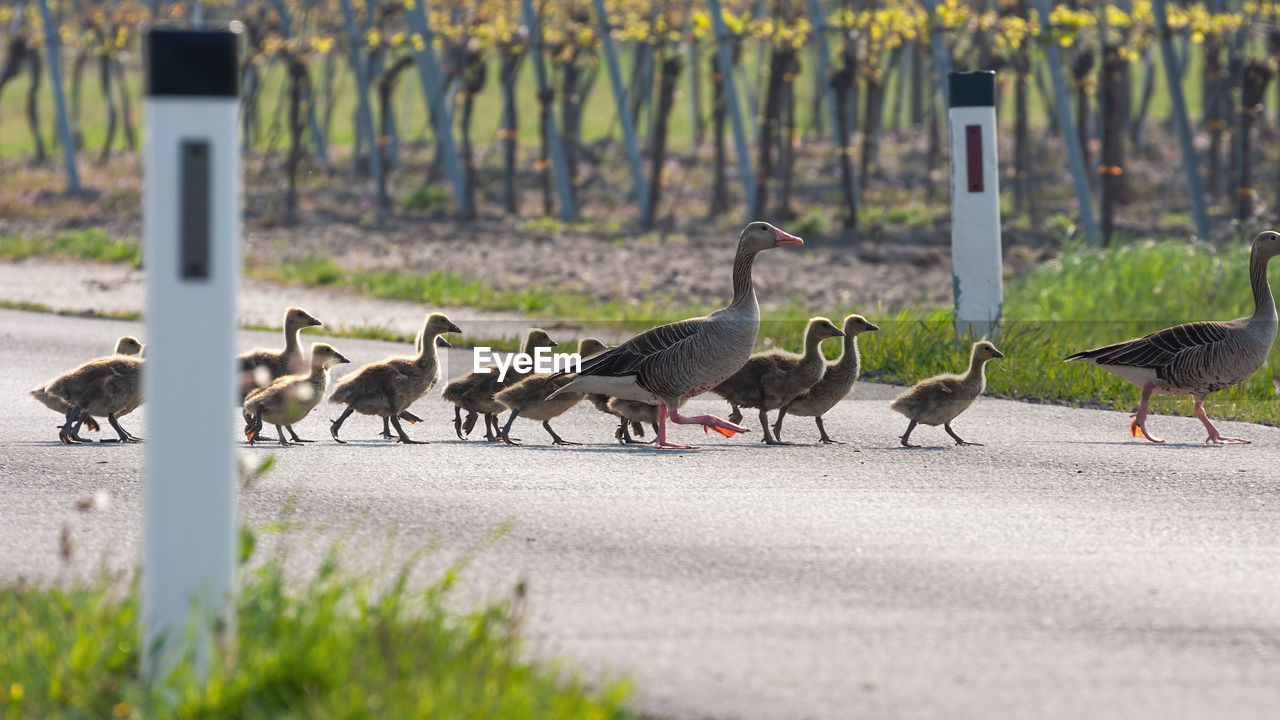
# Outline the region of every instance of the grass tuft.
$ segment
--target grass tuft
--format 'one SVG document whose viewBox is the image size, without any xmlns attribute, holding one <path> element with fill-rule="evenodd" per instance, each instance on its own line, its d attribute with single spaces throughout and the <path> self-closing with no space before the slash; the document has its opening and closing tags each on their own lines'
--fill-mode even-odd
<svg viewBox="0 0 1280 720">
<path fill-rule="evenodd" d="M 36 256 L 64 257 L 105 262 L 125 262 L 136 268 L 141 266 L 142 259 L 141 246 L 136 240 L 116 240 L 101 229 L 90 228 L 63 232 L 51 238 L 29 237 L 13 235 L 0 235 L 0 259 L 16 260 Z"/>
<path fill-rule="evenodd" d="M 139 622 L 142 608 L 137 580 L 123 588 L 108 579 L 67 586 L 35 587 L 19 583 L 0 587 L 0 716 L 7 718 L 130 717 L 139 718 L 224 718 L 424 717 L 595 720 L 630 717 L 623 705 L 629 689 L 624 682 L 591 689 L 556 665 L 535 664 L 523 659 L 519 628 L 525 600 L 523 585 L 509 599 L 465 613 L 450 609 L 458 604 L 448 599 L 464 563 L 457 563 L 421 591 L 412 589 L 407 567 L 388 587 L 375 590 L 373 578 L 345 572 L 334 549 L 313 579 L 300 586 L 275 558 L 254 569 L 242 568 L 241 590 L 235 602 L 235 636 L 214 659 L 207 677 L 194 672 L 190 659 L 180 661 L 168 676 L 151 685 L 140 676 Z"/>
</svg>

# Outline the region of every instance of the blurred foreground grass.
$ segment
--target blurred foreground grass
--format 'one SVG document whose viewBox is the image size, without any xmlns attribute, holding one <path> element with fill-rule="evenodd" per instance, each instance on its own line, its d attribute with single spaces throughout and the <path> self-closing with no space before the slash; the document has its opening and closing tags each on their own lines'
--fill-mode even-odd
<svg viewBox="0 0 1280 720">
<path fill-rule="evenodd" d="M 412 589 L 408 567 L 389 586 L 368 575 L 347 573 L 333 548 L 311 581 L 301 584 L 287 576 L 279 558 L 241 569 L 240 593 L 235 602 L 234 637 L 214 658 L 207 677 L 194 672 L 190 659 L 181 661 L 167 676 L 150 684 L 140 674 L 139 624 L 141 601 L 138 584 L 103 578 L 85 583 L 31 586 L 20 583 L 0 586 L 0 718 L 268 718 L 407 717 L 597 720 L 632 717 L 624 708 L 627 685 L 615 682 L 591 690 L 561 666 L 525 660 L 519 633 L 524 591 L 519 587 L 512 598 L 463 613 L 447 597 L 464 563 L 459 561 L 423 589 Z"/>
</svg>

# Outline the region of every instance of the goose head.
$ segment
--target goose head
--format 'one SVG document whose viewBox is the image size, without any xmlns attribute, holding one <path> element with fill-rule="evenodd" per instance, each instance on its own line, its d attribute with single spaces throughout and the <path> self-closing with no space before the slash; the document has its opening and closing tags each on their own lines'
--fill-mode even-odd
<svg viewBox="0 0 1280 720">
<path fill-rule="evenodd" d="M 606 350 L 607 346 L 598 339 L 590 337 L 580 339 L 578 347 L 578 355 L 582 358 L 588 358 Z"/>
<path fill-rule="evenodd" d="M 994 359 L 1004 358 L 1006 356 L 1001 352 L 990 342 L 986 340 L 980 340 L 974 344 L 972 351 L 972 357 L 975 362 L 985 362 Z"/>
<path fill-rule="evenodd" d="M 1263 260 L 1267 260 L 1280 254 L 1280 233 L 1273 231 L 1264 231 L 1256 236 L 1253 241 L 1252 248 L 1252 254 Z"/>
<path fill-rule="evenodd" d="M 284 320 L 284 327 L 291 332 L 304 328 L 318 326 L 324 324 L 300 307 L 291 307 L 286 310 Z"/>
<path fill-rule="evenodd" d="M 828 319 L 824 317 L 815 317 L 810 319 L 806 328 L 806 337 L 820 341 L 834 337 L 842 337 L 846 334 Z"/>
<path fill-rule="evenodd" d="M 115 348 L 115 353 L 121 355 L 137 355 L 142 352 L 143 346 L 140 341 L 132 336 L 123 336 L 117 340 Z"/>
<path fill-rule="evenodd" d="M 879 326 L 872 323 L 862 316 L 857 314 L 851 314 L 846 316 L 843 322 L 843 326 L 844 334 L 849 337 L 853 337 L 865 332 L 880 330 Z"/>
<path fill-rule="evenodd" d="M 740 234 L 739 249 L 755 253 L 772 248 L 803 244 L 803 239 L 787 233 L 767 222 L 761 221 L 750 222 Z"/>
<path fill-rule="evenodd" d="M 427 316 L 424 324 L 423 337 L 436 337 L 436 347 L 452 347 L 451 343 L 439 336 L 445 333 L 461 333 L 462 331 L 457 325 L 450 321 L 448 317 L 442 313 L 434 312 Z"/>
<path fill-rule="evenodd" d="M 313 343 L 311 351 L 311 363 L 313 370 L 318 369 L 329 369 L 339 364 L 351 362 L 333 347 L 326 343 Z"/>
</svg>

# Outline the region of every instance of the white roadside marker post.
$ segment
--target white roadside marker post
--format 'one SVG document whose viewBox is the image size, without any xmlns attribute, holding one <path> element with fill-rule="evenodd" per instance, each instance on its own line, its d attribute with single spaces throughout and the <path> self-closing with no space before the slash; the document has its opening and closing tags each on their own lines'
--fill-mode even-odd
<svg viewBox="0 0 1280 720">
<path fill-rule="evenodd" d="M 236 560 L 234 522 L 236 489 L 235 436 L 236 374 L 234 364 L 240 253 L 240 167 L 237 137 L 239 102 L 238 33 L 227 30 L 184 30 L 158 27 L 147 32 L 143 217 L 144 256 L 147 273 L 147 355 L 143 389 L 148 402 L 144 491 L 145 543 L 143 571 L 143 670 L 158 675 L 191 650 L 202 667 L 209 660 L 211 623 L 227 621 Z M 189 621 L 195 619 L 194 649 L 186 645 Z"/>
<path fill-rule="evenodd" d="M 951 176 L 953 287 L 955 303 L 955 330 L 959 336 L 971 331 L 978 338 L 996 332 L 1001 316 L 1003 299 L 1001 233 L 998 178 L 998 152 L 996 138 L 994 71 L 973 72 L 953 72 L 948 75 L 950 101 L 948 114 L 951 143 Z"/>
</svg>

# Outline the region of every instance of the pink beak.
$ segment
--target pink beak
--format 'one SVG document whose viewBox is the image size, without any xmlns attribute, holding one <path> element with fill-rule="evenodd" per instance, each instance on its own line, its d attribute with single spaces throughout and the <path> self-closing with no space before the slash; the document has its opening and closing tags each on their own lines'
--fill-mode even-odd
<svg viewBox="0 0 1280 720">
<path fill-rule="evenodd" d="M 775 228 L 776 237 L 775 242 L 775 247 L 802 245 L 803 241 L 802 238 L 789 234 L 779 229 Z"/>
</svg>

